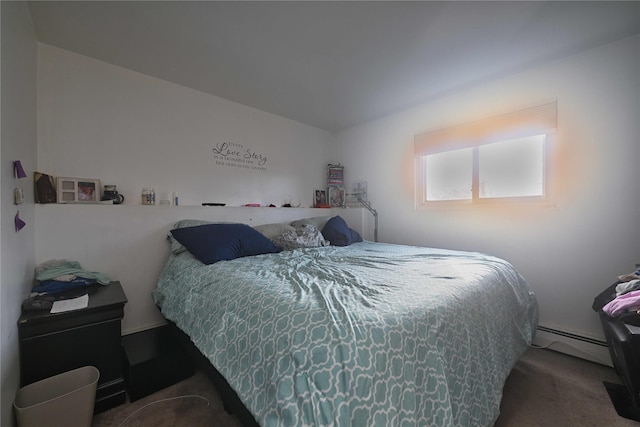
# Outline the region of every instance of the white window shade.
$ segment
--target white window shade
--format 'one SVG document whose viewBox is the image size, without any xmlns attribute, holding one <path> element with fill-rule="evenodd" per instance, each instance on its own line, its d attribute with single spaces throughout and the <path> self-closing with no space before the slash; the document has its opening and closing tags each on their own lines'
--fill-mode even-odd
<svg viewBox="0 0 640 427">
<path fill-rule="evenodd" d="M 417 156 L 466 147 L 474 147 L 486 143 L 519 138 L 534 135 L 554 133 L 556 129 L 557 115 L 557 102 L 532 107 L 464 124 L 427 132 L 416 135 L 414 139 L 414 154 Z"/>
</svg>

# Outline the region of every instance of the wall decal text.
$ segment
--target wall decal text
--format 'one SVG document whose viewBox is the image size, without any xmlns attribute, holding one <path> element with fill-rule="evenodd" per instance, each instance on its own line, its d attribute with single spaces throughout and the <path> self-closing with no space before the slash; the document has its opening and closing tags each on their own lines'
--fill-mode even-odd
<svg viewBox="0 0 640 427">
<path fill-rule="evenodd" d="M 216 166 L 226 166 L 254 170 L 267 171 L 267 159 L 266 155 L 261 154 L 250 148 L 246 148 L 241 144 L 226 141 L 219 143 L 212 149 Z"/>
</svg>

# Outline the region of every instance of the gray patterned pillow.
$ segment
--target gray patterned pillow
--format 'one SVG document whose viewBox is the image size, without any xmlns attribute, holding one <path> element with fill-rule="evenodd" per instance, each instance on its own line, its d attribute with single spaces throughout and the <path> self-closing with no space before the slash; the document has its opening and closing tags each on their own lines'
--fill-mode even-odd
<svg viewBox="0 0 640 427">
<path fill-rule="evenodd" d="M 274 223 L 272 224 L 267 224 L 255 226 L 254 229 L 255 229 L 264 235 L 268 238 L 271 239 L 284 233 L 288 231 L 295 231 L 294 227 L 286 223 Z"/>
<path fill-rule="evenodd" d="M 318 230 L 322 230 L 331 217 L 332 216 L 322 216 L 320 217 L 315 217 L 307 218 L 296 220 L 291 222 L 290 225 L 296 228 L 300 227 L 306 224 L 314 225 Z"/>
<path fill-rule="evenodd" d="M 271 239 L 271 240 L 275 245 L 280 247 L 284 250 L 292 250 L 298 248 L 314 247 L 323 246 L 328 246 L 329 242 L 325 240 L 322 234 L 315 225 L 308 224 L 304 224 L 292 230 L 289 230 Z"/>
</svg>

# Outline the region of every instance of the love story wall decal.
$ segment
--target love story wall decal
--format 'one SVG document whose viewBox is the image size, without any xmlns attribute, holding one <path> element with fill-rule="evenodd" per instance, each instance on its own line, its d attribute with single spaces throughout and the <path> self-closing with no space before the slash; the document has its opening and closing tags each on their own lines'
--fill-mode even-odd
<svg viewBox="0 0 640 427">
<path fill-rule="evenodd" d="M 263 171 L 267 171 L 267 156 L 250 148 L 246 148 L 241 144 L 226 141 L 217 144 L 212 150 L 214 154 L 214 158 L 216 166 L 221 166 L 234 167 L 244 169 Z"/>
</svg>

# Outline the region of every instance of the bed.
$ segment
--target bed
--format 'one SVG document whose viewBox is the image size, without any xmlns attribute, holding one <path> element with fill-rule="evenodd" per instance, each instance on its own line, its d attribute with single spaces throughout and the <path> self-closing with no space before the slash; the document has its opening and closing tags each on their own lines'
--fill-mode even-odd
<svg viewBox="0 0 640 427">
<path fill-rule="evenodd" d="M 203 263 L 197 250 L 174 250 L 181 242 L 172 241 L 172 251 L 152 296 L 164 316 L 188 336 L 196 348 L 219 372 L 260 426 L 492 426 L 498 416 L 504 383 L 513 366 L 531 342 L 537 324 L 538 310 L 533 292 L 521 275 L 505 260 L 479 253 L 361 241 L 352 229 L 353 240 L 342 246 L 325 245 L 292 248 Z M 199 226 L 181 227 L 194 232 Z M 274 236 L 260 234 L 272 243 Z M 213 243 L 206 239 L 205 249 Z"/>
</svg>

